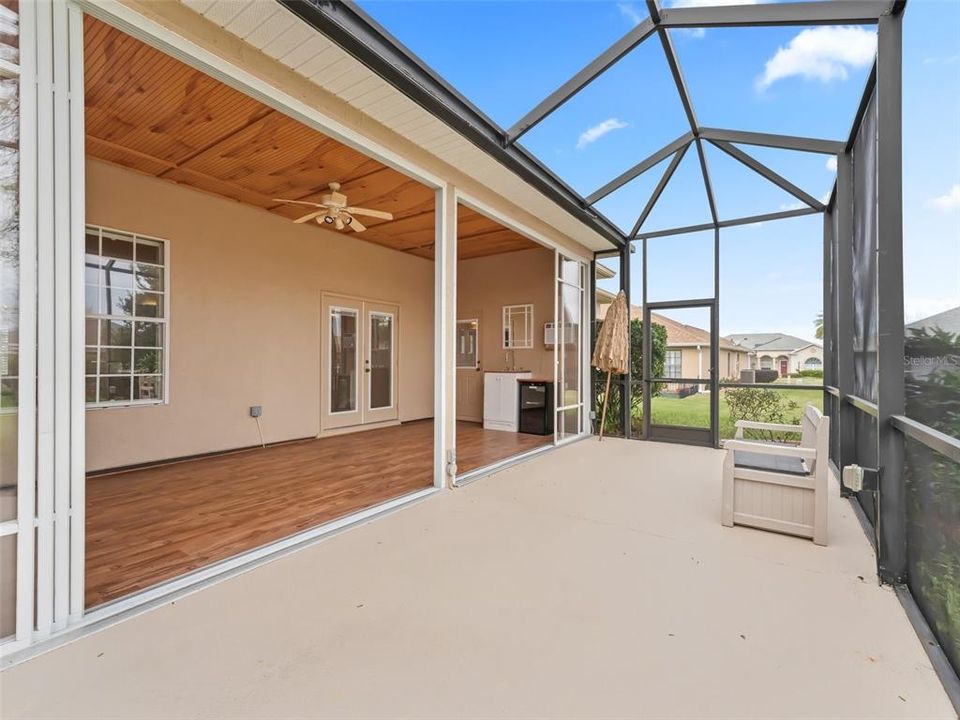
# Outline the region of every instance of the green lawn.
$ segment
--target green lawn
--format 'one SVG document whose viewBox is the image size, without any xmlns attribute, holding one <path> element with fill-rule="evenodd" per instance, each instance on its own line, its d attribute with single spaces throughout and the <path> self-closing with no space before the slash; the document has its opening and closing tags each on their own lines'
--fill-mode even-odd
<svg viewBox="0 0 960 720">
<path fill-rule="evenodd" d="M 652 423 L 658 424 L 708 428 L 709 424 L 710 393 L 700 393 L 683 398 L 659 396 L 651 400 Z M 803 407 L 810 402 L 822 411 L 823 401 L 822 392 L 797 388 L 782 389 L 782 395 L 786 400 L 796 403 L 797 407 L 788 416 L 788 423 L 795 424 L 799 423 Z M 725 391 L 721 390 L 720 415 L 720 438 L 732 438 L 735 430 L 728 405 L 724 400 Z M 777 391 L 787 383 L 777 383 Z M 818 378 L 816 383 L 803 384 L 821 384 Z"/>
</svg>

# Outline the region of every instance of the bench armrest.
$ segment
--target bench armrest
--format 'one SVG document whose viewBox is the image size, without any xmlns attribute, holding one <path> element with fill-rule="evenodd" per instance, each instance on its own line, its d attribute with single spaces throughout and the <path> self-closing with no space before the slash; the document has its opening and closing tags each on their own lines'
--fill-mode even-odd
<svg viewBox="0 0 960 720">
<path fill-rule="evenodd" d="M 815 449 L 775 443 L 757 442 L 736 439 L 725 441 L 723 448 L 729 451 L 742 451 L 777 456 L 796 457 L 811 461 L 815 460 L 817 454 Z"/>
<path fill-rule="evenodd" d="M 735 422 L 736 429 L 753 429 L 770 430 L 782 432 L 802 433 L 802 426 L 798 425 L 794 425 L 773 423 L 767 423 L 744 420 L 739 420 Z"/>
</svg>

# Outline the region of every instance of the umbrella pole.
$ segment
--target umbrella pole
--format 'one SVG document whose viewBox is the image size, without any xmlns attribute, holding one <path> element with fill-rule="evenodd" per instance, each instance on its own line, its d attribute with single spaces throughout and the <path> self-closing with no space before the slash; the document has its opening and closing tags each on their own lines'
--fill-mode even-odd
<svg viewBox="0 0 960 720">
<path fill-rule="evenodd" d="M 612 372 L 608 370 L 608 374 L 606 384 L 606 388 L 604 396 L 604 403 L 601 420 L 599 435 L 599 441 L 602 441 L 605 424 L 605 420 L 609 403 L 609 395 L 611 383 L 611 378 Z"/>
</svg>

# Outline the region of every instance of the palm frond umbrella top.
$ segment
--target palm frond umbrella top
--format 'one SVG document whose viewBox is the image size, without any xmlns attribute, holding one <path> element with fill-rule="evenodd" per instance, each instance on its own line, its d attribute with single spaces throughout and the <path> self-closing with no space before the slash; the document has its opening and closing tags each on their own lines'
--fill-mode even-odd
<svg viewBox="0 0 960 720">
<path fill-rule="evenodd" d="M 607 310 L 599 331 L 591 365 L 604 372 L 622 374 L 628 372 L 629 360 L 628 326 L 629 318 L 626 297 L 624 292 L 620 291 Z"/>
<path fill-rule="evenodd" d="M 609 405 L 611 378 L 613 373 L 622 374 L 627 373 L 629 366 L 629 314 L 625 292 L 621 290 L 607 310 L 597 338 L 592 360 L 592 365 L 601 371 L 607 372 L 606 388 L 600 427 L 599 437 L 602 441 L 607 409 Z"/>
</svg>

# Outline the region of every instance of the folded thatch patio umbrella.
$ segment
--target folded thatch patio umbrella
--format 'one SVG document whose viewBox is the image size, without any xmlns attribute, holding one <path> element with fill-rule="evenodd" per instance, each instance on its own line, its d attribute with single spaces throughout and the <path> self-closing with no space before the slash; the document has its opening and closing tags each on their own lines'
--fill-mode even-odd
<svg viewBox="0 0 960 720">
<path fill-rule="evenodd" d="M 592 359 L 593 366 L 600 370 L 607 372 L 606 388 L 599 435 L 599 439 L 602 440 L 608 404 L 612 373 L 623 374 L 628 371 L 629 361 L 629 344 L 628 340 L 629 324 L 629 313 L 625 293 L 621 290 L 608 308 L 598 335 Z"/>
</svg>

